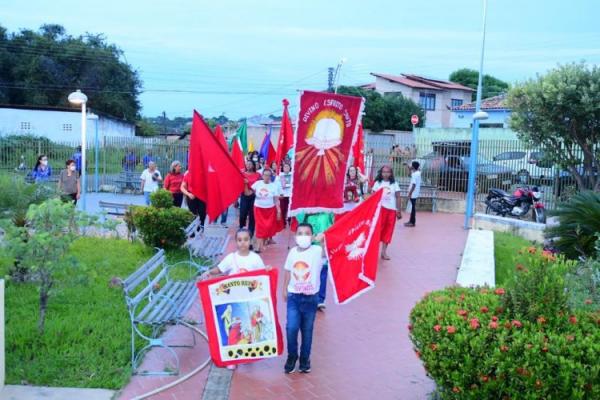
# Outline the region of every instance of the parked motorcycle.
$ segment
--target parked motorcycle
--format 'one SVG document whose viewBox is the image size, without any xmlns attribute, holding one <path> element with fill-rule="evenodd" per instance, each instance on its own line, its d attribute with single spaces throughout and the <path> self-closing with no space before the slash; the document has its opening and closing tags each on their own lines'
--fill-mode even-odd
<svg viewBox="0 0 600 400">
<path fill-rule="evenodd" d="M 509 216 L 520 218 L 526 215 L 531 209 L 532 215 L 532 221 L 540 223 L 546 223 L 546 216 L 544 204 L 541 201 L 541 193 L 537 187 L 523 186 L 516 189 L 512 195 L 501 189 L 493 188 L 489 190 L 488 195 L 485 201 L 486 206 L 486 214 L 493 213 L 504 217 Z"/>
</svg>

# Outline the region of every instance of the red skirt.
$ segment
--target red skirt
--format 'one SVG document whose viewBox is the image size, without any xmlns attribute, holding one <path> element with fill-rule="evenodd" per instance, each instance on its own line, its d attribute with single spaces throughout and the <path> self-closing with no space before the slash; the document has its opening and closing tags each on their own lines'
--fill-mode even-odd
<svg viewBox="0 0 600 400">
<path fill-rule="evenodd" d="M 390 244 L 392 239 L 393 234 L 397 218 L 396 215 L 396 211 L 381 207 L 380 217 L 381 219 L 381 242 L 386 244 Z"/>
<path fill-rule="evenodd" d="M 255 227 L 255 236 L 260 239 L 265 239 L 273 237 L 279 232 L 283 230 L 283 222 L 277 219 L 277 211 L 276 207 L 266 208 L 254 207 Z"/>
</svg>

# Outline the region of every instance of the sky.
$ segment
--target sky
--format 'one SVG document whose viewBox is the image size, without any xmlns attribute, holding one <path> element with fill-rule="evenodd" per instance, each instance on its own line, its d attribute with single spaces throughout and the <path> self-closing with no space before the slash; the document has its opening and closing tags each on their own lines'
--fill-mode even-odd
<svg viewBox="0 0 600 400">
<path fill-rule="evenodd" d="M 478 69 L 481 50 L 483 0 L 411 0 L 313 0 L 291 1 L 274 0 L 236 1 L 172 0 L 168 1 L 110 0 L 91 2 L 56 0 L 0 0 L 0 23 L 10 31 L 34 29 L 45 23 L 63 24 L 69 34 L 100 33 L 124 51 L 124 60 L 139 72 L 145 91 L 140 95 L 143 116 L 154 117 L 165 111 L 168 117 L 191 116 L 193 108 L 207 116 L 225 115 L 232 119 L 261 114 L 281 114 L 281 99 L 288 98 L 294 113 L 298 101 L 298 90 L 321 90 L 327 88 L 327 68 L 336 66 L 344 58 L 339 77 L 339 85 L 353 85 L 373 82 L 372 72 L 393 74 L 410 73 L 444 79 L 454 70 L 464 67 Z M 563 63 L 583 61 L 600 65 L 600 0 L 489 0 L 484 65 L 484 72 L 512 83 L 526 80 Z"/>
</svg>

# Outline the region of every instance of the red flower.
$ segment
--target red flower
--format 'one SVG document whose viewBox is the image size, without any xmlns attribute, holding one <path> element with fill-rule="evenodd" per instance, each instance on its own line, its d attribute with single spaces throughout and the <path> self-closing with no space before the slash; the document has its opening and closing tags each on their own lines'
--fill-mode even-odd
<svg viewBox="0 0 600 400">
<path fill-rule="evenodd" d="M 471 329 L 478 329 L 480 326 L 479 322 L 477 318 L 472 318 L 470 321 L 470 325 Z"/>
<path fill-rule="evenodd" d="M 500 349 L 503 352 L 507 352 L 509 350 L 508 346 L 504 345 L 502 345 L 501 344 Z"/>
<path fill-rule="evenodd" d="M 494 293 L 498 295 L 502 295 L 505 294 L 505 290 L 502 288 L 499 288 L 495 289 Z"/>
<path fill-rule="evenodd" d="M 489 378 L 487 375 L 484 375 L 479 378 L 484 382 L 488 382 Z"/>
<path fill-rule="evenodd" d="M 440 325 L 436 325 L 432 328 L 437 332 L 439 332 L 441 330 L 441 326 Z"/>
<path fill-rule="evenodd" d="M 469 313 L 465 310 L 461 309 L 460 308 L 457 312 L 458 315 L 461 316 L 465 316 Z"/>
<path fill-rule="evenodd" d="M 541 316 L 537 318 L 537 322 L 541 324 L 544 324 L 548 321 L 542 316 Z"/>
<path fill-rule="evenodd" d="M 592 299 L 587 299 L 583 302 L 586 304 L 591 304 L 593 303 Z"/>
<path fill-rule="evenodd" d="M 484 313 L 487 313 L 489 310 L 490 309 L 486 306 L 484 306 L 480 308 L 480 311 Z"/>
<path fill-rule="evenodd" d="M 577 324 L 577 320 L 576 316 L 572 315 L 569 318 L 569 322 L 572 324 Z"/>
<path fill-rule="evenodd" d="M 437 344 L 434 343 L 430 345 L 431 350 L 436 351 L 438 348 Z"/>
<path fill-rule="evenodd" d="M 498 328 L 498 323 L 494 321 L 493 321 L 489 323 L 489 327 L 490 329 L 494 329 L 494 330 Z"/>
<path fill-rule="evenodd" d="M 449 326 L 447 326 L 446 329 L 449 334 L 454 334 L 456 331 L 456 327 L 455 327 L 451 325 Z"/>
<path fill-rule="evenodd" d="M 497 316 L 493 316 L 492 315 L 491 320 L 495 322 L 498 321 L 498 317 Z"/>
<path fill-rule="evenodd" d="M 460 388 L 455 386 L 456 387 L 453 387 L 452 391 L 455 393 L 460 393 L 461 389 L 460 391 Z"/>
<path fill-rule="evenodd" d="M 521 328 L 522 327 L 522 323 L 521 322 L 517 320 L 513 320 L 512 323 L 513 326 L 517 328 Z"/>
<path fill-rule="evenodd" d="M 570 341 L 571 342 L 575 340 L 575 337 L 572 335 L 567 335 L 566 337 L 567 341 Z"/>
<path fill-rule="evenodd" d="M 412 323 L 411 325 L 410 323 L 407 327 L 409 331 L 412 331 L 413 329 Z"/>
</svg>

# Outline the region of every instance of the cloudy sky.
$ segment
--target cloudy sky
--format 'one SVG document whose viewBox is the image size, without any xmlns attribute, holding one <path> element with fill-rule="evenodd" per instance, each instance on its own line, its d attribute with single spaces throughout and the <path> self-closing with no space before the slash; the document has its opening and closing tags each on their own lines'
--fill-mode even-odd
<svg viewBox="0 0 600 400">
<path fill-rule="evenodd" d="M 299 89 L 325 89 L 327 82 L 327 67 L 336 66 L 342 57 L 346 59 L 340 74 L 340 85 L 359 84 L 371 82 L 370 72 L 391 73 L 413 73 L 445 79 L 453 70 L 463 67 L 478 68 L 481 40 L 482 0 L 435 0 L 423 1 L 389 0 L 313 0 L 291 1 L 274 0 L 236 1 L 172 0 L 168 1 L 110 0 L 91 2 L 56 0 L 1 0 L 0 24 L 13 31 L 23 28 L 35 29 L 44 23 L 56 23 L 64 26 L 70 34 L 78 35 L 85 32 L 104 33 L 108 40 L 124 50 L 126 61 L 139 71 L 146 91 L 141 95 L 144 116 L 155 116 L 165 110 L 169 117 L 190 115 L 193 108 L 208 116 L 224 114 L 231 118 L 281 112 L 281 99 L 287 97 L 295 106 Z M 511 82 L 523 80 L 544 72 L 557 64 L 584 60 L 590 63 L 600 63 L 600 0 L 489 0 L 485 62 L 485 72 Z"/>
</svg>

